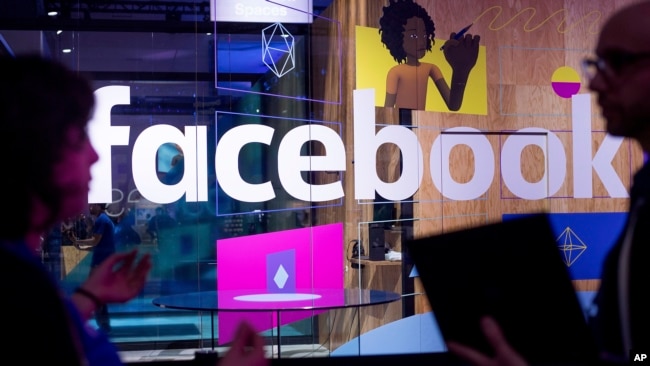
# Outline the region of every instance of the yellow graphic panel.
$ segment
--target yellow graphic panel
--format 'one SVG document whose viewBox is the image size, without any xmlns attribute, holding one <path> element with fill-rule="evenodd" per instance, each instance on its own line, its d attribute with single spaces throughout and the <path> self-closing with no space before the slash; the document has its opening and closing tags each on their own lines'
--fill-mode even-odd
<svg viewBox="0 0 650 366">
<path fill-rule="evenodd" d="M 389 70 L 398 64 L 382 43 L 378 28 L 356 26 L 356 89 L 375 88 L 375 106 L 384 106 L 386 91 L 386 77 Z M 465 91 L 462 105 L 458 113 L 477 115 L 487 115 L 487 79 L 485 46 L 480 46 L 477 62 L 470 74 Z M 452 75 L 452 68 L 445 59 L 440 47 L 446 40 L 436 39 L 432 51 L 427 53 L 420 61 L 437 65 L 449 85 Z M 450 112 L 433 82 L 429 78 L 427 90 L 426 111 Z"/>
</svg>

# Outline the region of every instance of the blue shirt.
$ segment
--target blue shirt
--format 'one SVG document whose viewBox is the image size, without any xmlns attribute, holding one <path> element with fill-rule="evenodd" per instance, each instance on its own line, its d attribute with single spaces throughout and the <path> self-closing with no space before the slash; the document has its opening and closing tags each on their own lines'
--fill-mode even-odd
<svg viewBox="0 0 650 366">
<path fill-rule="evenodd" d="M 102 236 L 99 242 L 93 249 L 91 264 L 91 267 L 97 266 L 116 251 L 114 240 L 114 225 L 112 221 L 106 213 L 102 212 L 96 219 L 93 225 L 93 234 L 98 234 Z"/>
</svg>

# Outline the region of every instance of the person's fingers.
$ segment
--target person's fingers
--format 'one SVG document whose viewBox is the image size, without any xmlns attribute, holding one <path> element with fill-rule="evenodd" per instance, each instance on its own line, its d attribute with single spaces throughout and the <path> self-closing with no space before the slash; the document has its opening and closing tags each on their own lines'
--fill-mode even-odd
<svg viewBox="0 0 650 366">
<path fill-rule="evenodd" d="M 237 354 L 245 354 L 250 350 L 246 349 L 253 345 L 253 338 L 256 334 L 250 325 L 246 322 L 241 322 L 237 327 L 233 341 L 230 347 L 231 351 Z"/>
<path fill-rule="evenodd" d="M 243 346 L 244 346 L 248 347 L 253 345 L 254 343 L 254 338 L 256 334 L 252 327 L 246 322 L 241 322 L 238 329 L 239 336 L 242 342 Z"/>
<path fill-rule="evenodd" d="M 132 268 L 137 256 L 137 250 L 134 250 L 127 252 L 127 256 L 124 257 L 120 264 L 121 265 L 119 269 L 121 270 L 124 269 L 128 271 L 130 271 Z"/>
<path fill-rule="evenodd" d="M 152 266 L 151 254 L 147 253 L 140 258 L 136 268 L 138 272 L 144 272 L 145 274 L 148 273 Z"/>
<path fill-rule="evenodd" d="M 123 278 L 122 280 L 125 287 L 129 291 L 128 296 L 130 299 L 133 296 L 137 295 L 144 286 L 150 270 L 152 266 L 151 261 L 149 255 L 145 255 L 140 259 L 134 267 L 129 266 L 129 268 L 124 270 L 122 274 Z"/>
<path fill-rule="evenodd" d="M 227 352 L 226 357 L 230 356 L 232 357 L 236 357 L 243 354 L 245 348 L 244 343 L 245 345 L 245 340 L 242 333 L 241 324 L 240 324 L 235 331 L 235 335 L 231 344 Z"/>
<path fill-rule="evenodd" d="M 475 35 L 469 34 L 465 34 L 460 40 L 460 41 L 464 47 L 470 47 L 468 48 L 475 47 L 478 43 L 479 37 Z"/>
<path fill-rule="evenodd" d="M 481 327 L 488 341 L 494 349 L 495 353 L 499 359 L 507 360 L 507 365 L 526 365 L 527 363 L 515 350 L 507 340 L 500 327 L 494 318 L 488 316 L 481 318 Z"/>
<path fill-rule="evenodd" d="M 269 365 L 269 360 L 265 357 L 264 348 L 264 342 L 262 338 L 248 322 L 244 321 L 237 326 L 234 338 L 229 349 L 224 356 L 218 361 L 218 366 L 265 366 Z"/>
<path fill-rule="evenodd" d="M 492 365 L 492 361 L 490 357 L 472 348 L 459 343 L 452 341 L 447 342 L 447 347 L 450 351 L 466 361 L 476 366 L 487 366 Z"/>
<path fill-rule="evenodd" d="M 267 365 L 269 364 L 265 356 L 264 345 L 264 341 L 262 337 L 258 335 L 253 327 L 245 322 L 241 324 L 242 336 L 244 342 L 243 353 L 252 366 Z"/>
<path fill-rule="evenodd" d="M 492 317 L 486 316 L 481 319 L 481 327 L 488 341 L 495 350 L 501 348 L 505 346 L 509 348 L 510 347 L 500 327 L 497 323 Z"/>
<path fill-rule="evenodd" d="M 240 324 L 239 329 L 239 335 L 244 347 L 247 352 L 258 355 L 255 357 L 264 357 L 264 341 L 262 337 L 258 335 L 255 329 L 249 323 L 244 321 Z"/>
<path fill-rule="evenodd" d="M 138 266 L 136 274 L 141 280 L 144 283 L 148 277 L 152 267 L 152 261 L 148 259 L 143 262 L 140 262 Z"/>
<path fill-rule="evenodd" d="M 265 342 L 264 344 L 264 339 L 256 333 L 254 329 L 250 328 L 253 333 L 253 346 L 255 349 L 259 349 L 263 356 L 264 352 L 264 348 Z"/>
<path fill-rule="evenodd" d="M 151 260 L 150 255 L 146 254 L 141 258 L 133 269 L 130 274 L 133 278 L 143 282 L 145 281 L 152 267 L 152 263 Z"/>
<path fill-rule="evenodd" d="M 135 249 L 134 251 L 126 252 L 115 253 L 108 257 L 100 266 L 105 267 L 111 268 L 111 269 L 118 263 L 125 260 L 130 260 L 132 263 L 132 261 L 135 257 L 136 254 Z"/>
</svg>

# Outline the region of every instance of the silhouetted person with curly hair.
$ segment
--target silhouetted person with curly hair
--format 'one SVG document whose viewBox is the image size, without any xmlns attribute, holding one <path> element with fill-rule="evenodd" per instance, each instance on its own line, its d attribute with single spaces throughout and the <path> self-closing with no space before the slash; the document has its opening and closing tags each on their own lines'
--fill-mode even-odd
<svg viewBox="0 0 650 366">
<path fill-rule="evenodd" d="M 420 61 L 435 43 L 435 29 L 434 22 L 424 8 L 412 0 L 390 0 L 389 5 L 383 8 L 383 14 L 380 20 L 380 28 L 381 40 L 398 64 L 389 70 L 386 81 L 386 91 L 385 106 L 418 110 L 424 110 L 426 106 L 428 79 L 432 79 L 449 110 L 456 111 L 461 107 L 466 84 L 470 73 L 476 62 L 478 54 L 480 36 L 467 34 L 457 40 L 453 39 L 457 33 L 451 33 L 450 38 L 444 45 L 444 54 L 453 71 L 450 88 L 437 65 Z"/>
</svg>

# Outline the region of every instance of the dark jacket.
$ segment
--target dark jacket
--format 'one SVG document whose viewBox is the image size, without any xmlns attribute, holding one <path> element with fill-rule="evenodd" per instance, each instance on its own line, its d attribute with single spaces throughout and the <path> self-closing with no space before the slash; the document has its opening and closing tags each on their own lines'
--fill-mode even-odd
<svg viewBox="0 0 650 366">
<path fill-rule="evenodd" d="M 77 365 L 81 364 L 75 339 L 71 330 L 71 320 L 68 315 L 57 285 L 34 255 L 28 251 L 25 244 L 0 242 L 0 288 L 3 298 L 0 302 L 0 311 L 8 320 L 3 323 L 4 332 L 3 347 L 11 352 L 25 363 L 46 365 L 54 362 L 61 365 Z M 39 339 L 35 352 L 34 342 L 35 338 Z"/>
<path fill-rule="evenodd" d="M 648 291 L 650 287 L 650 164 L 646 164 L 635 176 L 631 192 L 630 207 L 638 206 L 637 219 L 633 234 L 629 271 L 629 295 L 632 348 L 642 352 L 650 348 L 650 298 Z M 630 350 L 623 350 L 618 294 L 618 263 L 625 234 L 625 228 L 615 245 L 605 259 L 602 272 L 600 289 L 594 301 L 598 311 L 590 321 L 600 350 L 604 351 L 606 359 L 618 359 L 627 357 Z"/>
</svg>

